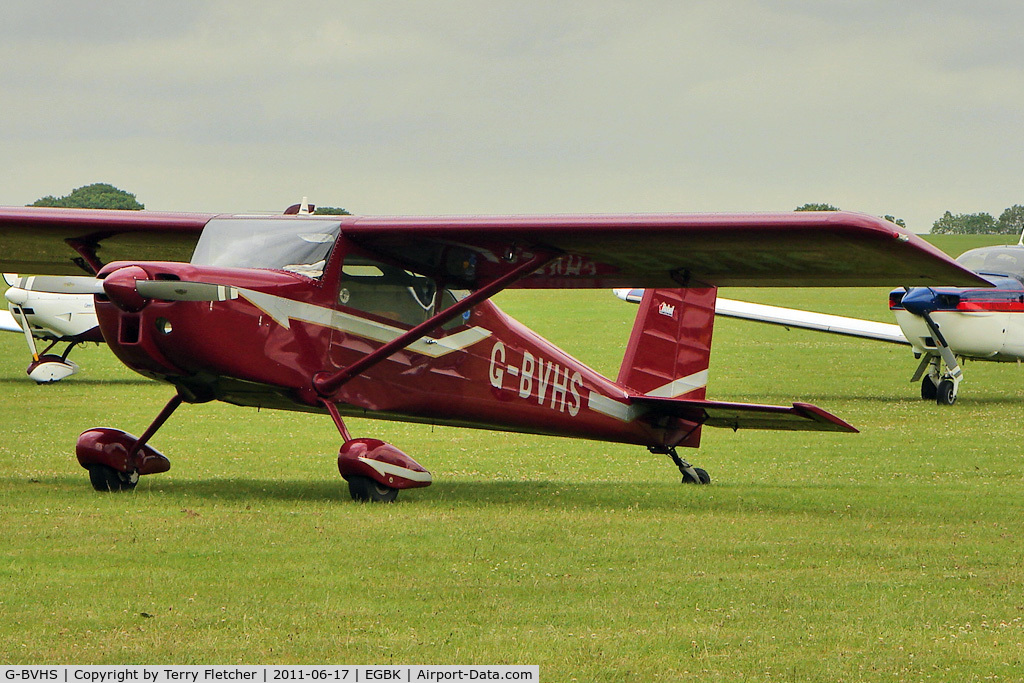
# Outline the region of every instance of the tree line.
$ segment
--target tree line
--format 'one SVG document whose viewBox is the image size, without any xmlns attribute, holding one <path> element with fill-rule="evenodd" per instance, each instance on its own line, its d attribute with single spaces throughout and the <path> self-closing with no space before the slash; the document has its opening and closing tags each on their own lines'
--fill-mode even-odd
<svg viewBox="0 0 1024 683">
<path fill-rule="evenodd" d="M 1019 235 L 1024 229 L 1024 205 L 1015 205 L 1004 210 L 997 220 L 989 213 L 953 214 L 948 210 L 931 227 L 931 234 L 1008 234 Z M 76 189 L 61 198 L 49 195 L 37 200 L 29 206 L 50 207 L 137 210 L 144 210 L 144 205 L 138 202 L 135 195 L 105 183 L 94 183 Z M 824 203 L 809 203 L 794 209 L 798 211 L 839 211 L 838 207 Z M 338 207 L 316 207 L 314 214 L 349 215 L 348 210 Z M 881 217 L 899 226 L 906 227 L 904 220 L 890 215 Z"/>
<path fill-rule="evenodd" d="M 933 234 L 1005 234 L 1020 235 L 1024 229 L 1024 205 L 1015 205 L 1004 210 L 997 219 L 988 213 L 952 214 L 949 210 L 934 223 L 930 231 Z M 828 204 L 816 203 L 808 203 L 794 210 L 799 211 L 839 211 L 837 207 Z M 906 228 L 905 222 L 887 214 L 883 218 Z"/>
<path fill-rule="evenodd" d="M 990 213 L 953 214 L 949 211 L 945 212 L 943 216 L 932 225 L 931 234 L 1003 234 L 1020 235 L 1024 227 L 1024 205 L 1015 205 L 1004 210 L 996 220 Z"/>
<path fill-rule="evenodd" d="M 73 190 L 67 195 L 60 197 L 48 195 L 37 200 L 28 206 L 42 207 L 129 210 L 139 211 L 145 208 L 143 204 L 137 201 L 136 195 L 120 189 L 112 185 L 104 183 L 94 183 Z M 338 207 L 317 207 L 313 213 L 319 215 L 351 215 L 346 209 Z"/>
</svg>

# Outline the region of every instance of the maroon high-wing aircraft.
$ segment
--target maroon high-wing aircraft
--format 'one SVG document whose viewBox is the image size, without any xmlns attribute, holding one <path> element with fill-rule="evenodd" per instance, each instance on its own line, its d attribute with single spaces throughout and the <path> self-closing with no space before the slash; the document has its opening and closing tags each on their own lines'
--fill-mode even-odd
<svg viewBox="0 0 1024 683">
<path fill-rule="evenodd" d="M 35 277 L 37 291 L 90 291 L 104 339 L 128 368 L 174 386 L 175 394 L 140 438 L 112 428 L 87 429 L 78 439 L 76 455 L 98 491 L 133 489 L 141 475 L 167 471 L 170 462 L 148 442 L 180 404 L 219 400 L 239 405 L 327 413 L 343 437 L 337 464 L 356 500 L 391 501 L 400 489 L 430 485 L 431 474 L 395 446 L 373 438 L 353 438 L 344 424 L 348 415 L 633 443 L 671 457 L 687 482 L 708 483 L 708 474 L 679 457 L 676 448 L 698 446 L 702 426 L 797 430 L 857 431 L 819 407 L 801 403 L 786 407 L 709 401 L 705 398 L 717 286 L 977 285 L 986 283 L 907 231 L 869 216 L 842 212 L 777 214 L 460 217 L 376 217 L 287 215 L 214 215 L 18 208 L 0 208 L 0 270 L 61 276 L 93 273 L 97 279 Z M 604 378 L 503 313 L 487 299 L 505 288 L 647 287 L 617 379 Z"/>
</svg>

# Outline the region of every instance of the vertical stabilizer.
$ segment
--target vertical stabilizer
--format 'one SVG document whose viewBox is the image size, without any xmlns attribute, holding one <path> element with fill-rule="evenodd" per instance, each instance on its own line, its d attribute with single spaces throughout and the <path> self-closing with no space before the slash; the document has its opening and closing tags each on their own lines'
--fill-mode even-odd
<svg viewBox="0 0 1024 683">
<path fill-rule="evenodd" d="M 717 288 L 688 288 L 684 289 L 647 289 L 641 302 L 618 378 L 618 383 L 641 394 L 664 398 L 701 399 L 705 398 L 717 292 Z"/>
</svg>

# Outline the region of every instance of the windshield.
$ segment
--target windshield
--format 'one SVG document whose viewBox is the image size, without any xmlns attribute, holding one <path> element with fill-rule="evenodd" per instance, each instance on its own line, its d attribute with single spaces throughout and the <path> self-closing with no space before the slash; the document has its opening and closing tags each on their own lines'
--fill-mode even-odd
<svg viewBox="0 0 1024 683">
<path fill-rule="evenodd" d="M 191 263 L 196 265 L 284 270 L 315 278 L 322 276 L 327 257 L 340 232 L 340 222 L 336 220 L 298 219 L 285 219 L 265 217 L 213 218 L 206 226 L 196 247 Z"/>
<path fill-rule="evenodd" d="M 1024 247 L 1014 246 L 999 246 L 995 247 L 986 247 L 969 250 L 955 260 L 965 267 L 979 274 L 995 274 L 1012 276 L 1017 279 L 1024 279 Z"/>
</svg>

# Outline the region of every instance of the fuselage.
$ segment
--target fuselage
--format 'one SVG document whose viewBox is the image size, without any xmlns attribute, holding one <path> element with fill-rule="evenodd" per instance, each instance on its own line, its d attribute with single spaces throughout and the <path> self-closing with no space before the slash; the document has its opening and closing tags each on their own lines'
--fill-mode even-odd
<svg viewBox="0 0 1024 683">
<path fill-rule="evenodd" d="M 462 315 L 360 373 L 328 396 L 319 395 L 312 379 L 321 373 L 335 373 L 364 358 L 367 354 L 465 296 L 391 264 L 376 261 L 338 235 L 329 254 L 300 259 L 291 254 L 285 267 L 243 268 L 201 263 L 113 263 L 101 270 L 100 277 L 171 282 L 212 282 L 231 287 L 234 298 L 221 301 L 187 301 L 143 300 L 106 285 L 109 296 L 97 296 L 96 311 L 104 338 L 121 361 L 140 374 L 175 385 L 187 401 L 219 400 L 245 406 L 323 412 L 325 399 L 336 405 L 342 414 L 656 445 L 686 425 L 650 423 L 631 411 L 626 391 L 521 325 L 485 300 Z"/>
<path fill-rule="evenodd" d="M 21 325 L 23 319 L 27 321 L 32 335 L 38 339 L 69 341 L 102 341 L 97 325 L 93 297 L 74 294 L 60 294 L 31 291 L 12 285 L 4 294 L 14 319 Z"/>
</svg>

